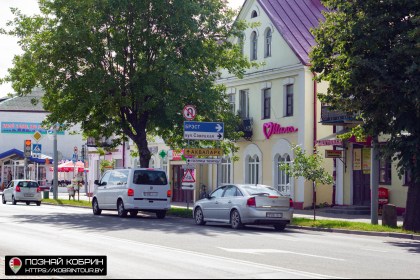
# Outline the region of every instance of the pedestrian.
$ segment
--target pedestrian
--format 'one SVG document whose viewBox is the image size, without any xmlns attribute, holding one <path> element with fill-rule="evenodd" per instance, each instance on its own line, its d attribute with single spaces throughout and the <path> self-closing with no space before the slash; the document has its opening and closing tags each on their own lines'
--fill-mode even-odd
<svg viewBox="0 0 420 280">
<path fill-rule="evenodd" d="M 11 171 L 10 169 L 8 172 L 7 179 L 9 184 L 12 180 L 13 178 Z"/>
</svg>

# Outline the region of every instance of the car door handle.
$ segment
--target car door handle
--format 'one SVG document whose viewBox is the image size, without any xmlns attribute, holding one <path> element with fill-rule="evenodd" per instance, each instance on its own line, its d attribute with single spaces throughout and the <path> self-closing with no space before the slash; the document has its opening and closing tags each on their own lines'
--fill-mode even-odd
<svg viewBox="0 0 420 280">
<path fill-rule="evenodd" d="M 215 202 L 215 204 L 219 204 L 219 202 Z"/>
<path fill-rule="evenodd" d="M 233 203 L 231 202 L 233 201 L 228 201 L 229 204 Z"/>
</svg>

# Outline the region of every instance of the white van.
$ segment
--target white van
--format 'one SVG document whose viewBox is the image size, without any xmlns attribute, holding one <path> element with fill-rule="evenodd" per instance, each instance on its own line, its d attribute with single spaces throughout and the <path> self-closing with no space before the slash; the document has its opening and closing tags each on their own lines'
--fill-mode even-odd
<svg viewBox="0 0 420 280">
<path fill-rule="evenodd" d="M 157 218 L 161 219 L 165 218 L 167 210 L 170 210 L 171 190 L 167 178 L 166 172 L 161 170 L 149 168 L 138 168 L 134 169 L 119 169 L 107 171 L 100 180 L 96 180 L 92 203 L 93 215 L 100 215 L 103 210 L 118 210 L 118 217 L 126 217 L 129 212 L 131 216 L 136 216 L 139 211 L 151 212 L 156 213 Z"/>
</svg>

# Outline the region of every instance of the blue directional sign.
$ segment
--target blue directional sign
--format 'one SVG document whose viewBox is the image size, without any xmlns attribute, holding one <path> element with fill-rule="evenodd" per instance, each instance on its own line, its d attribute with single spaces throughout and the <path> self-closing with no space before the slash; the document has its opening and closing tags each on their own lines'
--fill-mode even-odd
<svg viewBox="0 0 420 280">
<path fill-rule="evenodd" d="M 184 139 L 195 140 L 224 140 L 224 122 L 204 122 L 184 121 Z"/>
</svg>

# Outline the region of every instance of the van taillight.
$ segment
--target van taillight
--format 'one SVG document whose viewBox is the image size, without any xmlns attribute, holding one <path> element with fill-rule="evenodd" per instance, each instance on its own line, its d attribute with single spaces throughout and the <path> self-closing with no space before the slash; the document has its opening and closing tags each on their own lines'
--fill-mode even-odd
<svg viewBox="0 0 420 280">
<path fill-rule="evenodd" d="M 172 196 L 172 192 L 173 191 L 169 190 L 167 192 L 167 197 L 170 198 Z"/>
<path fill-rule="evenodd" d="M 127 192 L 127 195 L 130 196 L 134 196 L 134 190 L 130 188 L 129 188 Z"/>
<path fill-rule="evenodd" d="M 16 192 L 21 192 L 21 188 L 18 186 L 16 186 Z"/>
<path fill-rule="evenodd" d="M 294 207 L 294 203 L 292 199 L 290 197 L 289 202 L 290 208 L 293 208 Z"/>
<path fill-rule="evenodd" d="M 256 207 L 256 201 L 255 197 L 252 197 L 248 199 L 247 202 L 247 206 L 250 207 Z"/>
<path fill-rule="evenodd" d="M 37 193 L 41 192 L 41 188 L 39 186 L 37 189 Z"/>
</svg>

